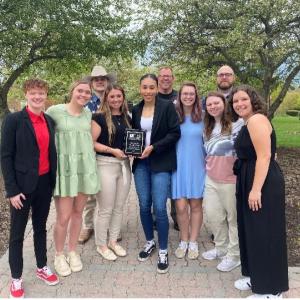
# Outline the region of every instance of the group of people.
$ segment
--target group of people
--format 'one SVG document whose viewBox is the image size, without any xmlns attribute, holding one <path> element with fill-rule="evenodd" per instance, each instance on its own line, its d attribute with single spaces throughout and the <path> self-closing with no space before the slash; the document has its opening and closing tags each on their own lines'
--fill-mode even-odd
<svg viewBox="0 0 300 300">
<path fill-rule="evenodd" d="M 10 201 L 11 211 L 11 225 L 9 245 L 9 261 L 12 279 L 9 294 L 15 298 L 24 297 L 22 274 L 23 264 L 22 249 L 25 229 L 31 207 L 34 236 L 34 247 L 37 265 L 36 276 L 50 285 L 56 285 L 60 278 L 47 266 L 46 225 L 52 195 L 55 201 L 56 219 L 54 230 L 55 253 L 54 266 L 59 277 L 83 270 L 83 265 L 76 244 L 86 242 L 94 231 L 97 252 L 105 259 L 112 261 L 128 254 L 120 242 L 123 208 L 129 193 L 132 171 L 138 197 L 141 221 L 145 237 L 145 245 L 138 254 L 138 260 L 142 262 L 148 259 L 157 247 L 153 233 L 156 228 L 158 239 L 157 273 L 167 273 L 169 268 L 168 244 L 169 222 L 167 212 L 167 198 L 171 199 L 171 214 L 174 221 L 174 228 L 180 230 L 180 240 L 174 255 L 178 258 L 198 259 L 199 249 L 197 241 L 203 220 L 203 208 L 213 237 L 214 248 L 202 253 L 203 258 L 209 260 L 221 259 L 217 266 L 218 271 L 228 272 L 241 265 L 243 277 L 233 283 L 238 290 L 253 290 L 252 297 L 273 298 L 283 297 L 281 293 L 288 290 L 288 275 L 285 224 L 285 200 L 283 175 L 275 159 L 276 149 L 275 133 L 267 117 L 263 100 L 252 87 L 244 85 L 234 87 L 235 76 L 231 67 L 224 65 L 217 71 L 217 80 L 218 89 L 201 98 L 194 82 L 184 82 L 177 93 L 173 88 L 174 76 L 171 68 L 167 66 L 159 69 L 158 75 L 146 74 L 140 78 L 140 94 L 142 99 L 129 114 L 124 89 L 115 84 L 113 76 L 100 66 L 95 66 L 88 78 L 74 82 L 71 86 L 68 103 L 51 106 L 43 113 L 48 90 L 47 83 L 39 79 L 29 79 L 24 84 L 24 93 L 28 104 L 22 111 L 9 114 L 3 122 L 1 133 L 1 163 L 7 197 Z M 145 134 L 145 146 L 141 155 L 133 158 L 131 169 L 130 158 L 124 152 L 124 135 L 127 128 L 143 130 Z M 67 253 L 63 252 L 67 243 Z"/>
</svg>

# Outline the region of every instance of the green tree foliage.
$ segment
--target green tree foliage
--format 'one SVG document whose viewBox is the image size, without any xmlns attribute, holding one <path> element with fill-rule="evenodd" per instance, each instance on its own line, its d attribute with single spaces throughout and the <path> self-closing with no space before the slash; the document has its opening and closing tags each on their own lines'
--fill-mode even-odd
<svg viewBox="0 0 300 300">
<path fill-rule="evenodd" d="M 295 89 L 297 90 L 289 91 L 288 91 L 282 104 L 276 112 L 276 114 L 285 114 L 287 110 L 299 110 L 300 112 L 300 89 Z"/>
<path fill-rule="evenodd" d="M 300 71 L 300 2 L 296 0 L 209 0 L 205 1 L 199 0 L 153 0 L 147 2 L 149 6 L 148 22 L 146 22 L 143 30 L 149 38 L 150 45 L 146 55 L 148 60 L 158 62 L 171 62 L 178 65 L 185 66 L 193 73 L 203 70 L 214 69 L 223 64 L 228 64 L 233 67 L 241 82 L 251 84 L 259 88 L 268 104 L 272 92 L 283 82 L 281 89 L 269 108 L 269 114 L 272 118 L 274 113 L 282 102 L 289 88 Z"/>
<path fill-rule="evenodd" d="M 72 61 L 90 61 L 92 57 L 107 57 L 132 55 L 132 50 L 136 47 L 133 35 L 129 29 L 130 19 L 130 8 L 126 1 L 99 0 L 47 0 L 43 1 L 31 0 L 0 0 L 0 111 L 7 112 L 7 95 L 13 84 L 21 74 L 28 70 L 30 66 L 39 62 L 54 60 Z"/>
</svg>

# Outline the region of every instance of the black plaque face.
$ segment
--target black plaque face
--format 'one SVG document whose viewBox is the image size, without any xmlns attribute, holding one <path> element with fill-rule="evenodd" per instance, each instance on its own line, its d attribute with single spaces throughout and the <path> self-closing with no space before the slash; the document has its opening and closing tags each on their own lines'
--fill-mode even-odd
<svg viewBox="0 0 300 300">
<path fill-rule="evenodd" d="M 145 142 L 146 132 L 142 130 L 136 129 L 125 129 L 124 144 L 124 152 L 126 155 L 141 156 L 142 153 L 145 147 Z"/>
</svg>

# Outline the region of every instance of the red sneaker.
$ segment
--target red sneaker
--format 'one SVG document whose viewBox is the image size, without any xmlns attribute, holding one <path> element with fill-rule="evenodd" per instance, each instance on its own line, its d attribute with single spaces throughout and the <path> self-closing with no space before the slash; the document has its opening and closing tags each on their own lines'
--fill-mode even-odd
<svg viewBox="0 0 300 300">
<path fill-rule="evenodd" d="M 24 298 L 24 294 L 23 281 L 22 279 L 12 279 L 11 285 L 10 288 L 10 298 Z"/>
<path fill-rule="evenodd" d="M 37 269 L 36 274 L 39 279 L 43 280 L 46 284 L 51 285 L 55 285 L 59 283 L 59 279 L 57 275 L 54 273 L 52 273 L 51 269 L 47 266 L 46 266 L 41 269 Z"/>
</svg>

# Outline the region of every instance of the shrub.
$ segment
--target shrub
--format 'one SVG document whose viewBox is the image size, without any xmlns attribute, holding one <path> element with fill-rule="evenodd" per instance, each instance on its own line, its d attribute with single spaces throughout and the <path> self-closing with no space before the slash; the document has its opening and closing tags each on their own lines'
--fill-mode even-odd
<svg viewBox="0 0 300 300">
<path fill-rule="evenodd" d="M 291 116 L 295 116 L 298 117 L 296 116 L 300 117 L 300 111 L 298 110 L 287 110 L 286 113 L 287 115 Z"/>
</svg>

